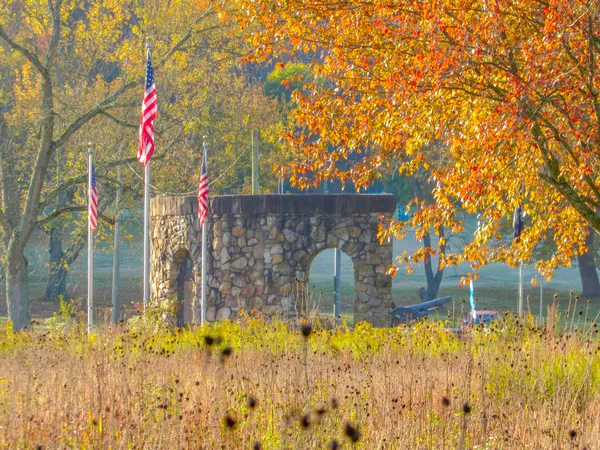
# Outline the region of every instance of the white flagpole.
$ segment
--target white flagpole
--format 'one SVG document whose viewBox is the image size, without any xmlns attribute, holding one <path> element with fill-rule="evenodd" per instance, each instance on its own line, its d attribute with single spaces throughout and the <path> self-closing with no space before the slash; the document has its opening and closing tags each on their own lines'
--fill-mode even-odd
<svg viewBox="0 0 600 450">
<path fill-rule="evenodd" d="M 540 278 L 540 306 L 539 311 L 540 309 L 539 316 L 539 322 L 540 328 L 543 323 L 543 291 L 544 277 L 543 274 Z"/>
<path fill-rule="evenodd" d="M 524 316 L 524 311 L 523 290 L 522 274 L 523 266 L 523 262 L 521 261 L 519 265 L 519 316 L 521 318 L 525 317 Z"/>
<path fill-rule="evenodd" d="M 201 268 L 202 272 L 201 277 L 201 325 L 205 325 L 206 321 L 206 309 L 207 305 L 206 300 L 207 272 L 207 225 L 208 217 L 206 217 L 202 226 L 202 245 Z M 204 150 L 203 161 L 207 164 L 207 145 L 206 136 L 203 145 L 203 152 Z M 207 170 L 207 167 L 204 168 Z"/>
<path fill-rule="evenodd" d="M 93 153 L 93 147 L 89 144 L 88 152 L 89 156 L 88 167 L 88 293 L 87 316 L 87 328 L 88 334 L 92 332 L 93 322 L 93 231 L 90 226 L 89 211 L 90 194 L 92 187 L 92 175 Z"/>
<path fill-rule="evenodd" d="M 148 305 L 150 297 L 150 261 L 149 238 L 149 222 L 150 220 L 149 215 L 150 193 L 150 161 L 148 161 L 145 167 L 145 180 L 144 203 L 144 226 L 143 230 L 144 238 L 143 245 L 144 249 L 143 273 L 143 300 L 144 308 Z"/>
<path fill-rule="evenodd" d="M 150 198 L 150 161 L 147 159 L 145 167 L 145 179 L 144 202 L 144 222 L 143 233 L 144 237 L 143 242 L 143 300 L 144 311 L 149 302 L 150 296 L 150 260 L 149 237 L 149 225 L 150 220 L 149 216 Z M 149 42 L 146 42 L 147 55 L 147 59 L 150 53 L 150 46 Z"/>
</svg>

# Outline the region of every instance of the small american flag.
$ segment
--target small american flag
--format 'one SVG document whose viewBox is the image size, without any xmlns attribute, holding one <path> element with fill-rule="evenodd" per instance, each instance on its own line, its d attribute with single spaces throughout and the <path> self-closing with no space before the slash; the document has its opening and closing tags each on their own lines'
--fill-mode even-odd
<svg viewBox="0 0 600 450">
<path fill-rule="evenodd" d="M 204 152 L 201 172 L 201 176 L 199 185 L 198 200 L 198 219 L 202 227 L 208 214 L 208 197 L 209 189 L 207 171 L 206 167 L 207 163 L 206 158 L 206 152 Z"/>
<path fill-rule="evenodd" d="M 97 226 L 98 195 L 96 175 L 93 163 L 91 169 L 91 182 L 89 194 L 89 202 L 88 217 L 89 227 L 90 231 L 94 230 Z"/>
<path fill-rule="evenodd" d="M 138 153 L 137 158 L 145 167 L 149 161 L 154 150 L 154 128 L 153 121 L 158 117 L 157 104 L 157 96 L 150 55 L 150 50 L 148 50 L 147 57 L 146 78 L 141 117 L 140 119 L 139 142 Z"/>
</svg>

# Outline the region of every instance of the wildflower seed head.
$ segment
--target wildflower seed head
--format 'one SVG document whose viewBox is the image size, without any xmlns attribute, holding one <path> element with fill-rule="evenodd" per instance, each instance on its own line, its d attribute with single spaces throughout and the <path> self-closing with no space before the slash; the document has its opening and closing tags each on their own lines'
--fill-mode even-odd
<svg viewBox="0 0 600 450">
<path fill-rule="evenodd" d="M 569 432 L 569 436 L 572 440 L 573 439 L 577 436 L 577 434 L 576 430 L 572 429 Z"/>
<path fill-rule="evenodd" d="M 329 443 L 328 448 L 331 450 L 336 450 L 340 448 L 340 445 L 336 439 L 334 439 Z"/>
<path fill-rule="evenodd" d="M 250 396 L 249 398 L 248 396 L 247 403 L 249 408 L 253 409 L 255 408 L 257 404 L 257 400 L 254 397 Z"/>
<path fill-rule="evenodd" d="M 326 406 L 320 406 L 314 411 L 318 414 L 317 415 L 321 416 L 325 414 L 327 411 L 325 407 Z"/>
<path fill-rule="evenodd" d="M 349 437 L 352 442 L 356 442 L 359 440 L 360 436 L 358 429 L 353 426 L 349 423 L 345 424 L 344 432 L 347 437 Z"/>
<path fill-rule="evenodd" d="M 302 427 L 302 428 L 307 429 L 310 427 L 310 418 L 308 414 L 305 415 L 301 417 L 300 423 Z"/>
<path fill-rule="evenodd" d="M 309 324 L 303 324 L 301 328 L 301 332 L 304 338 L 308 338 L 310 335 L 312 331 L 312 326 Z"/>
<path fill-rule="evenodd" d="M 214 344 L 214 338 L 208 335 L 204 337 L 204 341 L 206 345 L 210 347 L 211 346 Z"/>
<path fill-rule="evenodd" d="M 252 449 L 255 450 L 260 450 L 262 447 L 261 443 L 258 441 L 257 441 L 253 444 Z"/>
<path fill-rule="evenodd" d="M 466 415 L 470 414 L 472 410 L 471 404 L 470 406 L 469 403 L 465 403 L 463 406 L 463 413 Z"/>
<path fill-rule="evenodd" d="M 450 405 L 450 401 L 447 397 L 443 396 L 445 397 L 442 397 L 442 405 L 446 407 L 448 407 Z"/>
<path fill-rule="evenodd" d="M 236 424 L 236 420 L 229 415 L 227 415 L 224 420 L 224 422 L 225 426 L 229 429 L 233 429 L 234 428 Z"/>
</svg>

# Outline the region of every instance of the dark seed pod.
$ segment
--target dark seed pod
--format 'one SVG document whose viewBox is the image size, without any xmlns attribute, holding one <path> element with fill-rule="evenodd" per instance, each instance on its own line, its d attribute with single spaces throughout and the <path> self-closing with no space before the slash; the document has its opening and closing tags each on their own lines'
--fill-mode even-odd
<svg viewBox="0 0 600 450">
<path fill-rule="evenodd" d="M 569 431 L 569 436 L 572 440 L 573 439 L 577 436 L 577 431 L 573 429 Z"/>
<path fill-rule="evenodd" d="M 303 336 L 303 337 L 308 338 L 310 335 L 312 331 L 312 326 L 309 324 L 303 324 L 301 328 L 301 332 Z"/>
<path fill-rule="evenodd" d="M 224 420 L 225 426 L 229 429 L 230 429 L 234 428 L 236 424 L 236 420 L 230 416 L 228 415 L 227 415 Z"/>
<path fill-rule="evenodd" d="M 310 418 L 308 414 L 306 414 L 301 418 L 300 423 L 302 427 L 302 428 L 306 429 L 310 427 Z"/>
<path fill-rule="evenodd" d="M 357 428 L 346 422 L 344 431 L 346 436 L 348 436 L 352 442 L 357 442 L 360 438 L 360 434 Z"/>
</svg>

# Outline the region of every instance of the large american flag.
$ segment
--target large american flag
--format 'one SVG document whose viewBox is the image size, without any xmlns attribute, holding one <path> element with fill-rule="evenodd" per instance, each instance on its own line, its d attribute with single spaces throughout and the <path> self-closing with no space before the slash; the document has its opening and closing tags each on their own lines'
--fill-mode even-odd
<svg viewBox="0 0 600 450">
<path fill-rule="evenodd" d="M 208 214 L 208 197 L 209 189 L 206 162 L 207 164 L 206 155 L 206 150 L 203 156 L 203 160 L 200 179 L 198 197 L 198 219 L 202 227 Z"/>
<path fill-rule="evenodd" d="M 152 65 L 151 66 L 150 50 L 148 50 L 147 57 L 146 78 L 141 117 L 140 119 L 139 142 L 138 153 L 137 158 L 145 167 L 149 161 L 154 150 L 154 128 L 153 121 L 158 117 L 157 106 L 157 97 Z"/>
<path fill-rule="evenodd" d="M 89 195 L 89 200 L 88 217 L 89 227 L 90 231 L 94 230 L 97 226 L 97 221 L 98 199 L 98 195 L 96 175 L 93 163 L 91 169 L 91 181 Z"/>
</svg>

